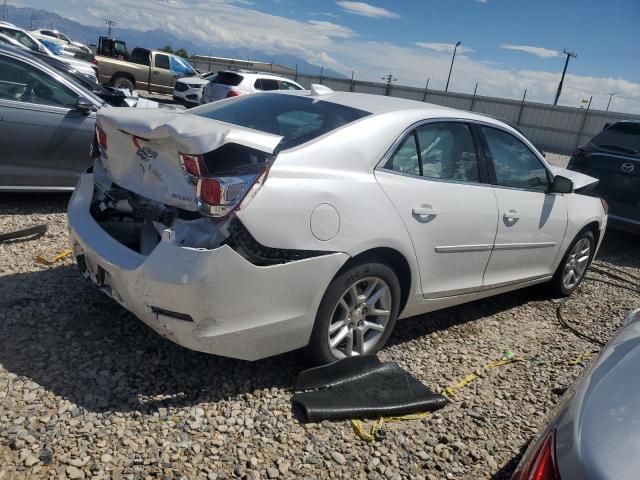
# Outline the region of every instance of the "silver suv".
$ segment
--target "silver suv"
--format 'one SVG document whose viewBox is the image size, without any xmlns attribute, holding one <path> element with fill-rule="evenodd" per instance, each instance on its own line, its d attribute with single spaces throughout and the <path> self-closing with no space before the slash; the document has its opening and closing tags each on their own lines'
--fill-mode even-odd
<svg viewBox="0 0 640 480">
<path fill-rule="evenodd" d="M 218 72 L 209 82 L 204 88 L 201 96 L 200 103 L 204 104 L 223 99 L 253 93 L 278 90 L 304 90 L 303 87 L 294 81 L 280 76 L 262 73 L 245 71 L 240 70 L 236 71 L 227 70 Z"/>
</svg>

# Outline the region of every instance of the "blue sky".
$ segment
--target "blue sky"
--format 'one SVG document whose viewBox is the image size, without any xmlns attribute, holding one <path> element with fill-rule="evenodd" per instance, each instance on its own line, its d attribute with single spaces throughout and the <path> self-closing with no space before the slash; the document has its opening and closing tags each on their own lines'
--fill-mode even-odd
<svg viewBox="0 0 640 480">
<path fill-rule="evenodd" d="M 47 9 L 86 24 L 103 25 L 104 18 L 114 18 L 120 26 L 139 29 L 164 28 L 178 37 L 208 46 L 246 47 L 271 53 L 289 53 L 348 74 L 355 68 L 357 78 L 377 80 L 384 74 L 393 73 L 400 84 L 421 85 L 430 77 L 432 88 L 444 89 L 454 42 L 461 41 L 450 86 L 450 90 L 471 93 L 478 81 L 478 94 L 520 98 L 526 87 L 528 99 L 551 103 L 564 64 L 563 47 L 578 52 L 578 58 L 571 61 L 560 104 L 576 106 L 593 94 L 593 108 L 605 108 L 611 91 L 616 93 L 612 105 L 615 110 L 640 114 L 640 0 L 540 0 L 536 2 L 517 0 L 373 0 L 366 2 L 339 0 L 83 0 L 9 0 L 10 4 Z"/>
</svg>

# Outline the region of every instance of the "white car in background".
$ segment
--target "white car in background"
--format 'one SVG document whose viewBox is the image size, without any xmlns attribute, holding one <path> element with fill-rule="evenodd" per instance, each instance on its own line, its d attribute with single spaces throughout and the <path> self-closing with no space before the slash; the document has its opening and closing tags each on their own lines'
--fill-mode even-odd
<svg viewBox="0 0 640 480">
<path fill-rule="evenodd" d="M 21 44 L 25 48 L 35 52 L 59 59 L 81 73 L 97 81 L 98 75 L 98 68 L 95 64 L 68 56 L 57 56 L 53 53 L 41 42 L 27 31 L 9 24 L 0 24 L 0 34 L 13 39 Z"/>
<path fill-rule="evenodd" d="M 108 108 L 98 114 L 93 152 L 94 166 L 82 175 L 67 210 L 74 253 L 83 274 L 160 334 L 188 348 L 250 361 L 304 347 L 314 362 L 330 362 L 346 356 L 374 353 L 383 346 L 398 320 L 547 281 L 556 295 L 569 295 L 579 285 L 603 238 L 607 220 L 604 202 L 579 193 L 598 181 L 592 177 L 550 166 L 523 134 L 500 121 L 478 114 L 398 98 L 334 91 L 316 84 L 310 91 L 247 95 L 202 106 L 183 113 Z"/>
<path fill-rule="evenodd" d="M 301 85 L 292 80 L 281 76 L 263 73 L 240 70 L 228 70 L 218 72 L 211 78 L 202 91 L 200 103 L 204 104 L 223 99 L 243 95 L 267 91 L 288 90 L 299 91 L 305 89 Z"/>
<path fill-rule="evenodd" d="M 174 101 L 181 103 L 187 106 L 198 106 L 200 103 L 203 89 L 217 73 L 215 72 L 208 72 L 199 77 L 196 76 L 177 79 L 174 88 L 173 97 Z"/>
<path fill-rule="evenodd" d="M 85 53 L 90 54 L 92 53 L 89 47 L 79 42 L 74 41 L 59 31 L 50 29 L 37 29 L 30 32 L 35 38 L 49 40 L 59 44 L 72 56 L 76 50 Z"/>
</svg>

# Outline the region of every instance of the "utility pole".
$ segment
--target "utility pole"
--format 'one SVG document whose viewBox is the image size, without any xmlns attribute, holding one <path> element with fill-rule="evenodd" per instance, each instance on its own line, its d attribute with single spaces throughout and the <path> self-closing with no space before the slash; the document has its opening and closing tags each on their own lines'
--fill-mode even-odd
<svg viewBox="0 0 640 480">
<path fill-rule="evenodd" d="M 382 77 L 383 81 L 384 79 L 386 83 L 385 92 L 385 96 L 389 96 L 390 94 L 391 86 L 392 82 L 397 81 L 397 79 L 392 75 L 394 74 L 390 74 Z"/>
<path fill-rule="evenodd" d="M 3 15 L 3 20 L 6 21 L 7 21 L 7 0 L 4 0 Z"/>
<path fill-rule="evenodd" d="M 618 93 L 609 93 L 609 100 L 606 109 L 607 113 L 608 112 L 613 96 L 614 96 Z"/>
<path fill-rule="evenodd" d="M 33 23 L 35 16 L 36 15 L 32 14 L 30 16 L 30 30 L 33 30 Z"/>
<path fill-rule="evenodd" d="M 577 54 L 568 50 L 564 49 L 563 52 L 567 57 L 565 63 L 560 82 L 559 83 L 557 91 L 554 102 L 554 106 L 557 105 L 562 89 L 563 84 L 568 65 L 570 58 L 577 58 Z"/>
<path fill-rule="evenodd" d="M 452 72 L 452 70 L 456 54 L 457 48 L 461 43 L 461 41 L 458 41 L 455 45 L 454 49 L 448 77 L 445 89 L 445 92 L 447 92 Z"/>
<path fill-rule="evenodd" d="M 112 28 L 115 28 L 116 24 L 116 22 L 111 20 L 112 19 L 109 19 L 105 20 L 105 23 L 108 27 L 108 31 L 107 36 L 109 37 L 111 36 Z"/>
</svg>

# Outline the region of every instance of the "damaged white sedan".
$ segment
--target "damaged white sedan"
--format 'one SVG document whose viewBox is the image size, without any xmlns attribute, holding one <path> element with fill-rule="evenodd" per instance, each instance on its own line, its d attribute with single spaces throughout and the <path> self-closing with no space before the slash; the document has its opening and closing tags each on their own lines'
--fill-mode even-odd
<svg viewBox="0 0 640 480">
<path fill-rule="evenodd" d="M 304 347 L 312 361 L 323 363 L 351 355 L 374 353 L 384 345 L 398 319 L 548 281 L 557 295 L 568 295 L 578 286 L 602 239 L 607 219 L 603 201 L 579 193 L 597 181 L 588 176 L 551 168 L 524 136 L 511 127 L 489 117 L 396 98 L 337 92 L 315 85 L 310 92 L 259 94 L 220 101 L 185 112 L 108 109 L 98 115 L 93 151 L 94 166 L 82 175 L 68 208 L 74 254 L 83 274 L 160 334 L 187 348 L 250 361 Z"/>
</svg>

